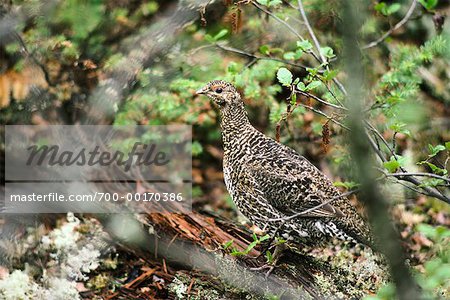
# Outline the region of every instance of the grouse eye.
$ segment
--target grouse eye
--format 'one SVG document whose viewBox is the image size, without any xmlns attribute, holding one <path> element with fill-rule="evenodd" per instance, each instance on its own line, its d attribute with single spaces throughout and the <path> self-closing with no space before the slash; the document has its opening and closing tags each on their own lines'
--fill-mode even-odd
<svg viewBox="0 0 450 300">
<path fill-rule="evenodd" d="M 222 91 L 222 88 L 218 88 L 214 91 L 219 94 L 222 93 L 223 89 Z"/>
</svg>

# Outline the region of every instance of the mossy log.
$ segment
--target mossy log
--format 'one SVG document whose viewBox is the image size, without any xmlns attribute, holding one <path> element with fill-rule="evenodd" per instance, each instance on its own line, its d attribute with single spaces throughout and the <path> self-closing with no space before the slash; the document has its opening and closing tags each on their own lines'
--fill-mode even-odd
<svg viewBox="0 0 450 300">
<path fill-rule="evenodd" d="M 214 299 L 273 299 L 322 299 L 358 299 L 365 295 L 374 291 L 385 279 L 385 270 L 379 267 L 378 258 L 368 249 L 338 247 L 297 251 L 287 250 L 281 258 L 273 272 L 266 278 L 267 269 L 256 271 L 250 269 L 266 264 L 266 258 L 260 253 L 264 245 L 258 245 L 249 251 L 247 255 L 232 255 L 230 249 L 223 246 L 232 240 L 237 250 L 245 250 L 253 240 L 252 233 L 248 228 L 237 225 L 220 217 L 197 212 L 183 213 L 155 213 L 111 216 L 102 220 L 107 231 L 114 237 L 120 247 L 147 261 L 162 261 L 173 269 L 180 271 L 173 282 L 174 290 L 174 298 L 199 299 L 209 298 Z M 140 229 L 130 237 L 129 231 L 132 226 Z M 181 286 L 181 292 L 177 290 L 177 284 Z M 189 296 L 185 291 L 189 285 Z M 202 274 L 200 281 L 198 273 Z"/>
</svg>

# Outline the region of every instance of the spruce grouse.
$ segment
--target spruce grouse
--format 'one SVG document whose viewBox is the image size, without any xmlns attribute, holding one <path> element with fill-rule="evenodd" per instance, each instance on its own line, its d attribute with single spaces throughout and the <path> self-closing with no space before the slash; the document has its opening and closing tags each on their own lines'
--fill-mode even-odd
<svg viewBox="0 0 450 300">
<path fill-rule="evenodd" d="M 214 80 L 199 90 L 196 94 L 204 94 L 214 101 L 219 108 L 221 115 L 221 125 L 224 151 L 223 166 L 225 183 L 229 192 L 239 211 L 258 227 L 271 234 L 277 233 L 285 239 L 290 240 L 295 243 L 313 244 L 322 244 L 335 237 L 339 239 L 362 243 L 371 246 L 373 245 L 369 227 L 355 209 L 324 174 L 305 158 L 292 149 L 276 141 L 260 132 L 250 124 L 241 96 L 233 85 L 221 80 Z M 295 218 L 289 217 L 309 209 L 310 211 Z M 333 201 L 316 209 L 311 209 L 334 198 Z"/>
</svg>

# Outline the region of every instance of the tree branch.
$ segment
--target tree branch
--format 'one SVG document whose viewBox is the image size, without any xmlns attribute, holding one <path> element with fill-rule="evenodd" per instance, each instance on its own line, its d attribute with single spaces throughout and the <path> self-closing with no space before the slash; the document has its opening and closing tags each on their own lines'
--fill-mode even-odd
<svg viewBox="0 0 450 300">
<path fill-rule="evenodd" d="M 312 98 L 320 103 L 321 103 L 327 106 L 342 110 L 347 111 L 349 110 L 346 107 L 334 104 L 322 99 L 319 97 L 307 92 L 301 91 L 296 89 L 295 92 L 304 96 Z"/>
<path fill-rule="evenodd" d="M 220 43 L 215 43 L 214 45 L 218 48 L 222 50 L 230 52 L 244 56 L 258 60 L 270 60 L 279 62 L 299 68 L 306 70 L 308 67 L 303 65 L 294 63 L 284 60 L 276 58 L 270 57 L 258 56 L 248 52 L 238 49 L 226 46 Z M 321 70 L 318 72 L 322 73 L 325 71 Z"/>
<path fill-rule="evenodd" d="M 406 14 L 402 20 L 398 22 L 398 23 L 379 38 L 376 40 L 362 47 L 363 50 L 371 48 L 376 46 L 383 41 L 395 31 L 404 25 L 411 17 L 417 4 L 417 0 L 413 0 Z"/>
<path fill-rule="evenodd" d="M 429 177 L 444 180 L 442 181 L 446 181 L 450 183 L 450 179 L 436 174 L 431 173 L 417 172 L 410 173 L 406 172 L 407 173 L 400 172 L 402 173 L 386 173 L 385 175 L 388 177 L 398 177 L 399 179 L 403 179 L 401 178 L 405 177 L 417 176 L 422 177 Z"/>
<path fill-rule="evenodd" d="M 326 63 L 327 61 L 325 57 L 323 55 L 321 51 L 321 47 L 319 42 L 310 24 L 305 12 L 302 1 L 300 0 L 298 0 L 298 9 L 306 26 L 308 31 L 319 54 L 320 60 L 321 58 L 322 63 Z"/>
<path fill-rule="evenodd" d="M 405 256 L 400 245 L 398 236 L 390 220 L 388 213 L 388 204 L 380 192 L 373 173 L 373 167 L 370 152 L 371 143 L 367 139 L 366 126 L 363 121 L 362 104 L 365 95 L 362 89 L 364 81 L 360 50 L 357 46 L 357 32 L 364 17 L 357 8 L 359 5 L 352 1 L 348 0 L 343 2 L 342 16 L 344 32 L 343 38 L 345 65 L 346 73 L 350 75 L 349 82 L 349 125 L 353 133 L 349 137 L 350 149 L 361 185 L 362 199 L 366 205 L 370 221 L 380 249 L 384 253 L 390 268 L 390 272 L 396 287 L 397 297 L 401 300 L 409 300 L 420 299 L 420 292 L 405 262 Z"/>
</svg>

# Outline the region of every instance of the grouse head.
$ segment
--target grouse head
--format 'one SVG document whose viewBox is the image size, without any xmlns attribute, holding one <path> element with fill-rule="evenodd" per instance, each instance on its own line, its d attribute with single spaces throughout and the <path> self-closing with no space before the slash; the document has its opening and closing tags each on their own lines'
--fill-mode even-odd
<svg viewBox="0 0 450 300">
<path fill-rule="evenodd" d="M 224 107 L 231 104 L 237 104 L 242 102 L 240 95 L 236 89 L 232 84 L 222 80 L 213 80 L 208 83 L 203 87 L 196 92 L 198 94 L 204 94 L 212 100 L 220 107 Z"/>
</svg>

